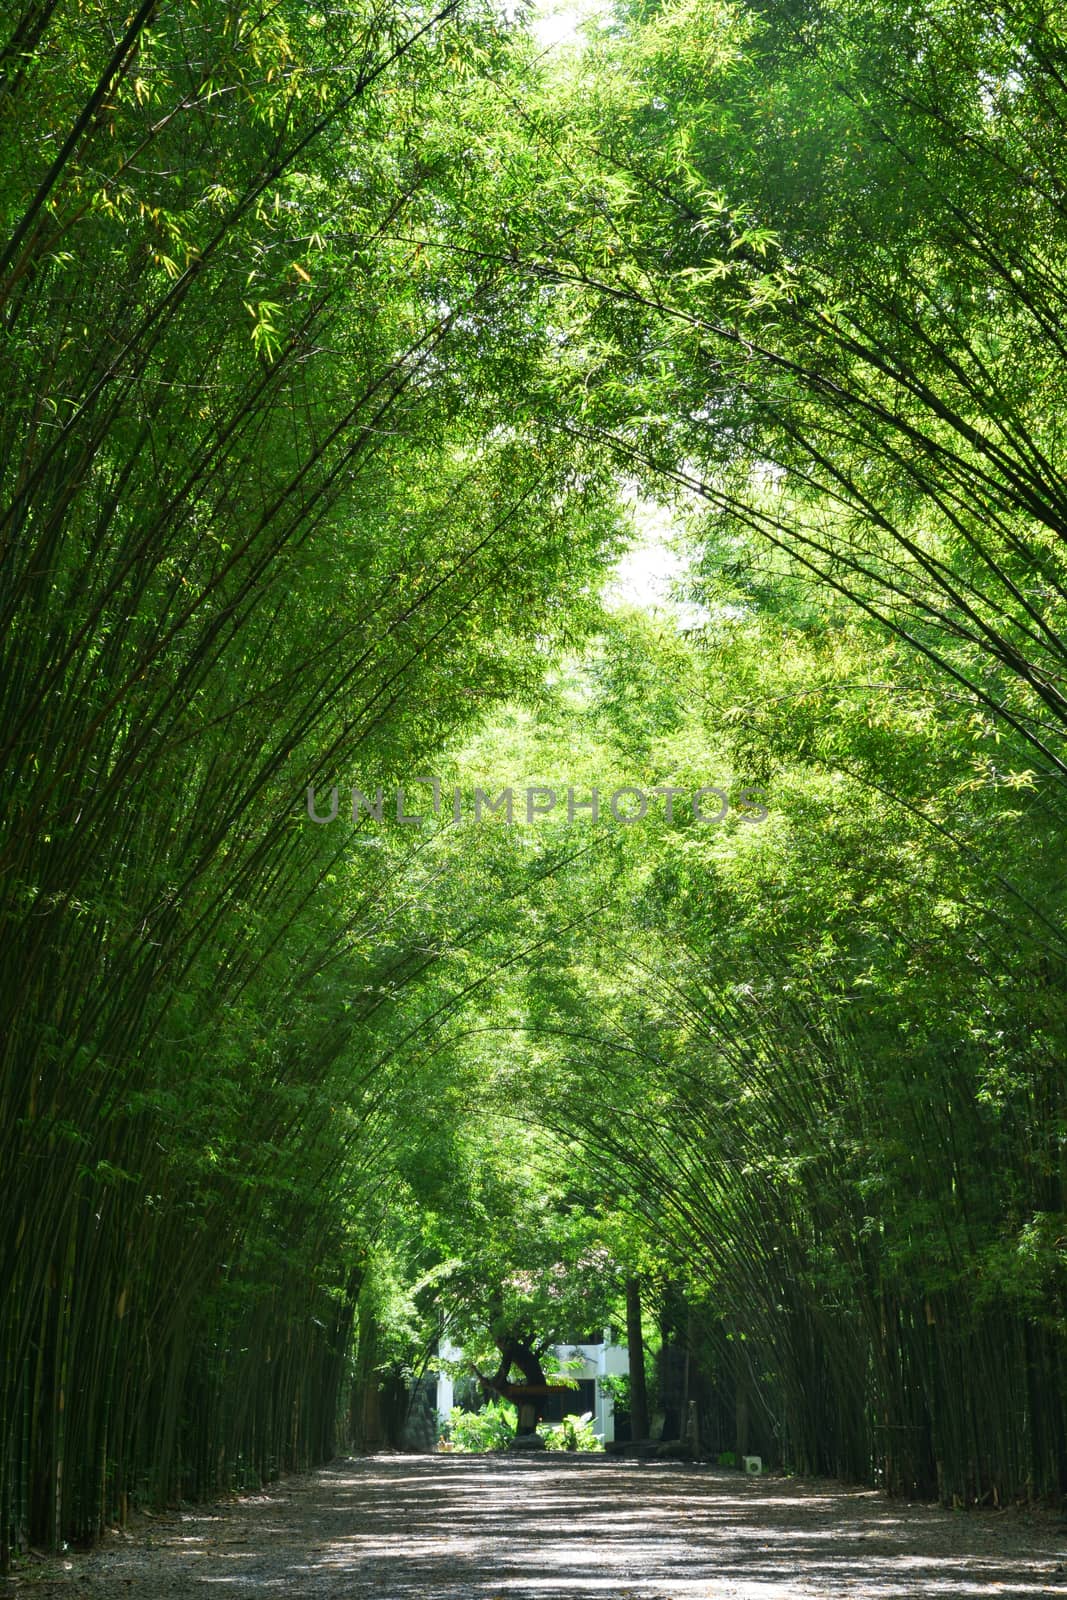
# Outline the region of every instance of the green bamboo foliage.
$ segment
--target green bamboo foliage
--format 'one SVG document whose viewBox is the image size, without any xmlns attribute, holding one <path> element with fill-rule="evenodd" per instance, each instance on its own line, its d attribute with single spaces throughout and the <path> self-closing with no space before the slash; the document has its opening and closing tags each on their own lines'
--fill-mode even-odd
<svg viewBox="0 0 1067 1600">
<path fill-rule="evenodd" d="M 575 1189 L 628 1218 L 628 1249 L 685 1289 L 692 1303 L 691 1358 L 704 1368 L 705 1423 L 717 1449 L 749 1449 L 796 1469 L 876 1484 L 894 1493 L 990 1504 L 1062 1493 L 1066 1419 L 1062 999 L 1048 937 L 1060 889 L 1044 870 L 1040 842 L 1055 835 L 1056 815 L 970 781 L 968 705 L 945 700 L 927 680 L 929 714 L 917 717 L 918 691 L 873 702 L 854 691 L 891 676 L 887 647 L 868 630 L 814 626 L 815 601 L 784 583 L 768 590 L 769 615 L 732 608 L 689 652 L 647 623 L 618 621 L 565 689 L 567 716 L 548 698 L 531 752 L 510 722 L 499 727 L 500 748 L 537 770 L 616 772 L 621 747 L 653 784 L 696 785 L 692 762 L 724 779 L 761 752 L 770 819 L 703 832 L 688 819 L 623 829 L 609 823 L 462 840 L 463 895 L 428 885 L 442 956 L 404 1001 L 405 1043 L 430 1081 L 449 1067 L 480 1110 L 512 1127 L 549 1130 Z M 471 899 L 488 908 L 475 922 L 461 918 Z M 422 1119 L 428 1150 L 441 1137 Z M 513 919 L 524 908 L 521 952 Z"/>
<path fill-rule="evenodd" d="M 503 46 L 493 17 L 452 4 L 417 10 L 141 6 L 133 15 L 73 3 L 21 13 L 4 56 L 3 436 L 0 714 L 4 783 L 0 1169 L 6 1198 L 0 1252 L 0 1546 L 91 1535 L 134 1502 L 200 1494 L 323 1458 L 337 1437 L 370 1198 L 386 1191 L 370 1153 L 387 1150 L 388 1118 L 369 1074 L 368 995 L 418 968 L 416 953 L 392 952 L 373 852 L 352 852 L 351 828 L 309 822 L 306 787 L 410 780 L 479 706 L 530 676 L 521 641 L 553 633 L 560 595 L 579 597 L 613 524 L 594 461 L 562 437 L 552 446 L 521 398 L 540 382 L 544 334 L 494 273 L 431 270 L 399 236 L 412 215 L 437 227 L 470 179 L 442 115 L 443 95 Z M 511 427 L 495 426 L 510 395 Z"/>
<path fill-rule="evenodd" d="M 377 1376 L 403 1343 L 378 1301 L 384 1255 L 407 1226 L 414 1310 L 435 1332 L 442 1305 L 420 1209 L 463 1192 L 465 1118 L 531 1119 L 621 1217 L 629 1268 L 687 1286 L 689 1341 L 732 1440 L 794 1465 L 966 1503 L 1067 1489 L 1064 1087 L 1062 816 L 1062 208 L 1049 159 L 1063 120 L 1062 42 L 1048 14 L 751 7 L 633 8 L 565 80 L 541 75 L 511 25 L 474 1 L 335 9 L 62 1 L 18 9 L 0 43 L 0 918 L 0 1549 L 94 1534 L 131 1507 L 258 1481 L 328 1455 L 353 1416 L 374 1433 Z M 348 788 L 410 784 L 505 700 L 538 703 L 546 748 L 522 747 L 523 714 L 482 731 L 471 770 L 524 757 L 583 780 L 655 783 L 762 782 L 774 803 L 764 831 L 655 822 L 647 831 L 380 831 L 348 822 Z M 685 492 L 702 626 L 693 646 L 630 616 L 545 687 L 544 663 L 588 635 L 603 561 L 617 539 L 618 468 Z M 339 820 L 316 826 L 304 800 L 337 787 Z"/>
<path fill-rule="evenodd" d="M 583 1010 L 601 1007 L 601 1020 L 583 1031 L 556 999 L 538 1023 L 563 1036 L 568 1066 L 563 1095 L 547 1114 L 562 1138 L 579 1130 L 595 1188 L 621 1194 L 641 1219 L 654 1204 L 674 1259 L 709 1308 L 703 1352 L 732 1406 L 743 1389 L 748 1413 L 743 1445 L 802 1470 L 879 1483 L 893 1492 L 990 1503 L 1061 1491 L 1065 1434 L 1062 1244 L 1054 1239 L 1064 1208 L 1062 1163 L 1051 1151 L 1060 1111 L 1047 1122 L 1025 1091 L 994 1102 L 988 1092 L 988 1059 L 938 1027 L 912 1019 L 904 1053 L 852 1004 L 846 1024 L 805 988 L 802 958 L 747 961 L 717 944 L 705 956 L 676 943 L 669 963 L 640 954 L 633 944 L 575 951 L 573 972 L 582 987 L 598 974 Z M 1034 1050 L 1016 1058 L 1040 1094 L 1056 1096 L 1059 1073 Z M 605 1094 L 573 1094 L 573 1084 L 600 1077 Z M 545 973 L 546 993 L 558 992 L 558 976 Z M 740 926 L 719 900 L 724 926 Z"/>
</svg>

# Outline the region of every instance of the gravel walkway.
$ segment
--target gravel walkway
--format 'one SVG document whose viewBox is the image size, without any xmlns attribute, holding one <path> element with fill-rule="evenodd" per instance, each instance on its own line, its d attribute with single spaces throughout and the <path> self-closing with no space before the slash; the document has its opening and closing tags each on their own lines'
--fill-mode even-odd
<svg viewBox="0 0 1067 1600">
<path fill-rule="evenodd" d="M 387 1456 L 342 1460 L 310 1476 L 291 1478 L 267 1492 L 144 1524 L 135 1534 L 115 1535 L 103 1548 L 32 1573 L 15 1588 L 20 1597 L 111 1595 L 129 1600 L 504 1600 L 786 1600 L 790 1597 L 869 1600 L 935 1595 L 960 1600 L 1067 1594 L 1067 1546 L 1060 1517 L 1013 1512 L 960 1513 L 884 1501 L 876 1493 L 794 1479 L 750 1478 L 708 1467 L 547 1454 L 530 1459 L 468 1456 Z"/>
</svg>

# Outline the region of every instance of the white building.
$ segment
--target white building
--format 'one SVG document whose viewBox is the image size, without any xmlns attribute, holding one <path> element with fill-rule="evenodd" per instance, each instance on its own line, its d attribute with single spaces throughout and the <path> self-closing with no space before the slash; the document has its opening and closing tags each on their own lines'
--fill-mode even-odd
<svg viewBox="0 0 1067 1600">
<path fill-rule="evenodd" d="M 586 1388 L 574 1392 L 573 1402 L 567 1397 L 563 1397 L 563 1411 L 580 1413 L 592 1409 L 594 1430 L 605 1443 L 614 1439 L 614 1406 L 612 1398 L 604 1389 L 600 1381 L 602 1377 L 624 1375 L 629 1372 L 629 1360 L 627 1347 L 610 1343 L 610 1329 L 604 1329 L 604 1341 L 594 1344 L 556 1345 L 550 1352 L 564 1366 L 567 1376 L 585 1384 L 593 1383 L 592 1393 Z M 437 1411 L 440 1422 L 447 1422 L 454 1403 L 454 1386 L 452 1378 L 441 1371 L 437 1379 Z M 443 1361 L 454 1362 L 463 1361 L 463 1351 L 445 1338 L 440 1346 L 439 1355 Z M 581 1368 L 568 1364 L 580 1360 L 583 1364 Z"/>
</svg>

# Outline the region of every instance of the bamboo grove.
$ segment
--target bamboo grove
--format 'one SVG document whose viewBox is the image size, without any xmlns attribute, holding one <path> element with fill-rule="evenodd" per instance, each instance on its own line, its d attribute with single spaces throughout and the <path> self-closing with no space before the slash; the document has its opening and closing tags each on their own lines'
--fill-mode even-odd
<svg viewBox="0 0 1067 1600">
<path fill-rule="evenodd" d="M 412 954 L 391 947 L 375 870 L 343 876 L 344 842 L 300 821 L 304 788 L 361 762 L 407 776 L 480 704 L 529 678 L 523 643 L 544 633 L 612 526 L 596 505 L 596 469 L 524 411 L 541 362 L 542 330 L 516 310 L 516 288 L 485 273 L 420 272 L 391 235 L 399 214 L 446 207 L 459 152 L 431 132 L 440 84 L 493 52 L 476 17 L 444 34 L 449 13 L 268 11 L 145 5 L 114 44 L 109 8 L 31 8 L 8 54 L 5 124 L 9 245 L 5 255 L 4 735 L 5 739 L 3 1189 L 3 1525 L 37 1539 L 89 1534 L 129 1501 L 199 1493 L 328 1455 L 389 1120 L 368 1069 L 361 1017 L 386 982 L 401 983 Z"/>
<path fill-rule="evenodd" d="M 545 53 L 525 17 L 474 3 L 245 6 L 242 0 L 26 0 L 0 39 L 0 569 L 0 739 L 3 749 L 0 1137 L 0 1550 L 93 1536 L 131 1506 L 206 1495 L 330 1457 L 387 1367 L 408 1372 L 483 1275 L 505 1270 L 478 1231 L 514 1237 L 506 1184 L 479 1191 L 495 1136 L 556 1151 L 542 1200 L 521 1202 L 559 1253 L 683 1285 L 693 1361 L 770 1459 L 963 1502 L 1067 1492 L 1064 823 L 1063 148 L 1067 55 L 1060 13 L 1035 6 L 690 0 L 603 8 L 580 48 Z M 724 787 L 734 807 L 714 828 L 657 801 L 646 824 L 450 825 L 379 827 L 344 816 L 348 792 L 450 783 L 465 796 L 521 778 L 567 786 Z M 597 600 L 625 538 L 635 484 L 685 530 L 687 630 Z M 735 796 L 755 783 L 771 814 L 755 824 Z M 346 795 L 328 827 L 304 802 Z"/>
</svg>

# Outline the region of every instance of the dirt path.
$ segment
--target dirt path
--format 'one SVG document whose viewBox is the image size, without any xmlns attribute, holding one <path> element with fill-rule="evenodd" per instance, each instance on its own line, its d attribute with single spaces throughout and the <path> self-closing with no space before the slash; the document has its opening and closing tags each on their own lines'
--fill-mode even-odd
<svg viewBox="0 0 1067 1600">
<path fill-rule="evenodd" d="M 87 1555 L 68 1558 L 59 1583 L 43 1570 L 15 1590 L 21 1596 L 113 1596 L 133 1600 L 447 1600 L 785 1600 L 789 1597 L 862 1600 L 931 1596 L 962 1600 L 1067 1594 L 1067 1540 L 1056 1517 L 1027 1518 L 1017 1513 L 960 1513 L 885 1502 L 873 1493 L 787 1479 L 753 1479 L 701 1466 L 613 1461 L 602 1457 L 546 1455 L 531 1459 L 460 1456 L 386 1456 L 347 1460 L 259 1495 L 184 1513 Z"/>
</svg>

